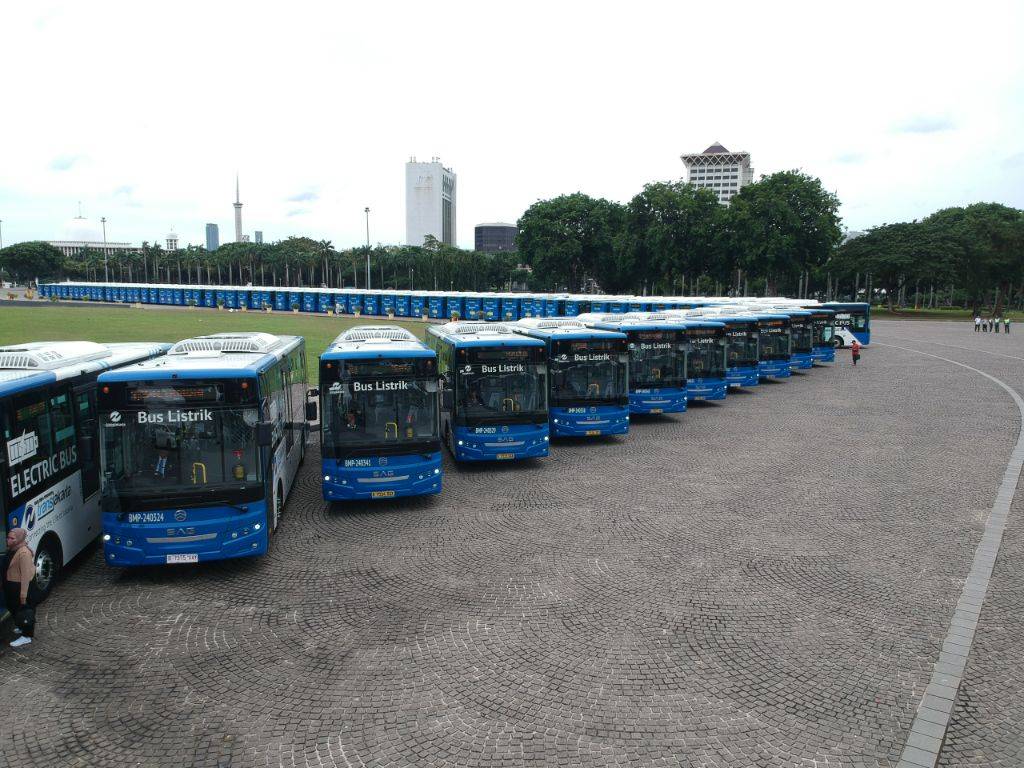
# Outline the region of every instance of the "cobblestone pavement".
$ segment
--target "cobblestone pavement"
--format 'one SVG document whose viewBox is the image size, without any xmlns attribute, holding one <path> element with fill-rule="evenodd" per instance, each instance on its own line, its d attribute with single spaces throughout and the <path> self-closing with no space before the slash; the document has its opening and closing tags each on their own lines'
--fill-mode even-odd
<svg viewBox="0 0 1024 768">
<path fill-rule="evenodd" d="M 0 650 L 0 766 L 359 766 L 368 765 L 892 766 L 898 760 L 1018 430 L 1017 409 L 1002 390 L 954 365 L 873 343 L 855 370 L 843 354 L 840 363 L 690 410 L 680 417 L 635 422 L 623 440 L 557 443 L 550 458 L 522 466 L 445 467 L 445 492 L 437 498 L 329 508 L 320 500 L 315 451 L 307 460 L 269 555 L 259 560 L 129 572 L 110 570 L 92 551 L 39 611 L 38 640 L 26 650 Z M 998 733 L 1000 754 L 1020 756 L 1022 695 L 1011 684 L 1024 671 L 1019 624 L 1024 530 L 1015 516 L 1008 532 L 1018 551 L 998 564 L 990 631 L 980 631 L 947 748 L 967 754 L 990 749 L 989 734 Z M 974 341 L 954 325 L 876 323 L 875 338 L 965 361 L 1004 379 L 1020 372 L 1020 361 L 894 339 L 906 326 L 967 347 Z"/>
<path fill-rule="evenodd" d="M 1018 492 L 1013 504 L 974 642 L 939 763 L 944 768 L 967 766 L 1024 766 L 1024 655 L 1024 494 Z M 1008 338 L 1003 334 L 976 334 L 966 324 L 908 323 L 892 326 L 887 341 L 960 361 L 996 376 L 1024 395 L 1024 334 L 1012 333 Z M 970 441 L 975 450 L 989 451 L 987 437 L 981 432 Z M 993 461 L 1002 460 L 993 454 Z"/>
</svg>

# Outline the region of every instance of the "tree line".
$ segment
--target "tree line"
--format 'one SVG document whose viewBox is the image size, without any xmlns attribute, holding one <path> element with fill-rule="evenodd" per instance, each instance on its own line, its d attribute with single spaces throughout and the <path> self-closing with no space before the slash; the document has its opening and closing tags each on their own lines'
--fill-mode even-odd
<svg viewBox="0 0 1024 768">
<path fill-rule="evenodd" d="M 514 253 L 484 253 L 450 247 L 430 237 L 422 247 L 381 245 L 337 250 L 330 241 L 293 236 L 274 243 L 228 243 L 211 252 L 197 245 L 169 251 L 154 243 L 143 242 L 140 248 L 105 256 L 101 247 L 84 247 L 70 257 L 43 241 L 19 243 L 0 250 L 0 268 L 19 283 L 37 279 L 80 279 L 90 281 L 141 282 L 222 285 L 312 286 L 366 288 L 367 255 L 370 263 L 370 286 L 374 288 L 481 291 L 510 289 L 512 285 L 521 285 L 526 274 L 518 269 L 518 259 Z"/>
</svg>

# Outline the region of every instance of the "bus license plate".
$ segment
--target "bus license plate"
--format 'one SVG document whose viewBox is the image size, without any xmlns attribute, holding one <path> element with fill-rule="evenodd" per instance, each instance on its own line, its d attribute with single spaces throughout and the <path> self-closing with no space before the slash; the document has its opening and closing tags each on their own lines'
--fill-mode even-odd
<svg viewBox="0 0 1024 768">
<path fill-rule="evenodd" d="M 586 436 L 598 436 L 601 434 L 600 430 L 587 430 L 586 432 Z"/>
<path fill-rule="evenodd" d="M 371 498 L 391 498 L 395 496 L 395 491 L 391 490 L 384 491 L 375 491 L 371 492 Z"/>
<path fill-rule="evenodd" d="M 515 453 L 499 453 L 496 455 L 496 459 L 501 460 L 515 459 Z"/>
<path fill-rule="evenodd" d="M 663 413 L 663 409 L 661 408 L 652 408 L 650 411 L 651 414 L 658 414 Z"/>
<path fill-rule="evenodd" d="M 198 563 L 198 553 L 186 553 L 184 554 L 170 554 L 166 555 L 166 563 L 169 564 L 192 563 Z"/>
</svg>

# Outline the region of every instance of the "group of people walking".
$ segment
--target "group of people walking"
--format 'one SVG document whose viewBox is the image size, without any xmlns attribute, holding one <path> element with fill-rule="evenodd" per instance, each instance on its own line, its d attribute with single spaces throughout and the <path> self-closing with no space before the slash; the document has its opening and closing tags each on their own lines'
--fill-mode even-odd
<svg viewBox="0 0 1024 768">
<path fill-rule="evenodd" d="M 980 316 L 975 316 L 974 321 L 974 328 L 975 332 L 989 332 L 1000 333 L 1000 324 L 1002 324 L 1006 334 L 1010 333 L 1011 320 L 1008 316 L 1001 319 L 997 317 L 983 318 Z"/>
</svg>

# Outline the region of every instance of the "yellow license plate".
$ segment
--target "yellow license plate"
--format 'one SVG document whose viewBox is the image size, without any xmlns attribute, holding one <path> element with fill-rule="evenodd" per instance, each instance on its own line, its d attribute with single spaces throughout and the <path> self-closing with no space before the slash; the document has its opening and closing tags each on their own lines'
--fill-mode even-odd
<svg viewBox="0 0 1024 768">
<path fill-rule="evenodd" d="M 654 414 L 658 414 L 663 413 L 663 409 L 659 408 L 654 408 L 650 410 L 650 413 Z"/>
<path fill-rule="evenodd" d="M 391 490 L 387 490 L 385 491 L 375 491 L 371 492 L 371 498 L 391 498 L 395 496 L 395 491 Z"/>
<path fill-rule="evenodd" d="M 515 453 L 500 453 L 496 455 L 496 459 L 501 460 L 515 459 Z"/>
<path fill-rule="evenodd" d="M 600 430 L 587 430 L 586 432 L 586 436 L 598 436 L 601 434 Z"/>
</svg>

